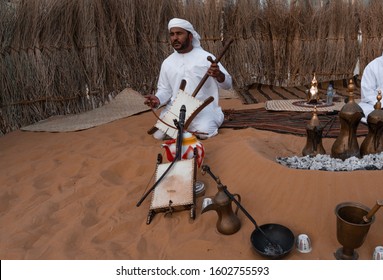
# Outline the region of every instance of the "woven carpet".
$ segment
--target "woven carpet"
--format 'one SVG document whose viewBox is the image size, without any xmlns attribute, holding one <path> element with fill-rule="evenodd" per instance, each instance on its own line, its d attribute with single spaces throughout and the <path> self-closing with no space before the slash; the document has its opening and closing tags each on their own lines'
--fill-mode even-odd
<svg viewBox="0 0 383 280">
<path fill-rule="evenodd" d="M 276 100 L 301 99 L 306 99 L 306 91 L 310 86 L 289 87 L 280 87 L 269 85 L 255 84 L 247 88 L 237 89 L 238 94 L 244 104 L 248 104 L 263 103 L 269 100 Z M 348 83 L 345 78 L 344 80 L 340 80 L 334 81 L 334 88 L 337 96 L 344 97 L 348 97 L 347 88 Z M 360 82 L 358 79 L 354 79 L 354 83 L 355 87 L 354 96 L 355 100 L 360 98 Z M 324 82 L 318 84 L 319 94 L 323 97 L 325 96 L 328 83 Z"/>
<path fill-rule="evenodd" d="M 148 111 L 148 107 L 144 103 L 144 97 L 139 93 L 131 89 L 126 89 L 121 92 L 109 103 L 103 106 L 90 111 L 79 114 L 71 115 L 65 115 L 55 116 L 20 129 L 26 131 L 55 132 L 66 132 L 84 130 L 104 124 L 142 112 Z"/>
<path fill-rule="evenodd" d="M 301 136 L 306 136 L 306 127 L 312 116 L 312 112 L 269 111 L 264 108 L 258 108 L 260 109 L 237 110 L 224 110 L 225 118 L 221 128 L 241 129 L 250 127 L 263 130 L 267 130 L 280 133 L 288 133 Z M 322 137 L 334 138 L 338 137 L 340 130 L 340 123 L 337 112 L 318 112 L 318 117 L 323 127 Z M 367 125 L 360 123 L 357 130 L 357 136 L 363 136 L 367 135 L 368 131 Z"/>
</svg>

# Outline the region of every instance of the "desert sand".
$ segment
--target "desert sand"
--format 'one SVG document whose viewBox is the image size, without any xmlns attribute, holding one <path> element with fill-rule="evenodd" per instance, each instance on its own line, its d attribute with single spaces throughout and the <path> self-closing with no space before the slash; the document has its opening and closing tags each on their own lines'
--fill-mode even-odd
<svg viewBox="0 0 383 280">
<path fill-rule="evenodd" d="M 211 211 L 201 214 L 202 196 L 196 199 L 196 219 L 190 219 L 190 211 L 179 211 L 171 215 L 157 214 L 148 226 L 146 220 L 150 203 L 150 195 L 139 207 L 135 206 L 146 190 L 152 186 L 157 154 L 166 152 L 161 146 L 162 142 L 152 138 L 146 131 L 156 122 L 153 114 L 149 111 L 83 131 L 59 133 L 15 131 L 0 138 L 0 259 L 47 259 L 68 260 L 87 259 L 138 260 L 189 259 L 194 260 L 229 259 L 248 260 L 264 258 L 255 252 L 250 241 L 254 226 L 240 210 L 238 214 L 241 221 L 241 229 L 233 235 L 223 235 L 216 230 L 217 213 Z M 306 232 L 312 240 L 313 251 L 306 254 L 298 252 L 295 248 L 283 259 L 290 260 L 335 260 L 334 253 L 340 246 L 336 236 L 336 217 L 334 211 L 337 204 L 348 201 L 361 203 L 371 208 L 377 200 L 383 198 L 383 171 L 362 171 L 340 172 L 300 170 L 291 169 L 278 164 L 274 159 L 279 156 L 301 155 L 306 139 L 302 137 L 247 128 L 238 130 L 220 128 L 219 135 L 202 141 L 206 151 L 205 162 L 228 188 L 230 192 L 240 194 L 242 204 L 260 225 L 268 223 L 282 224 L 292 230 L 295 235 Z M 383 244 L 383 211 L 379 211 L 362 246 L 357 249 L 360 260 L 370 260 L 375 246 Z M 239 109 L 260 107 L 264 104 L 244 105 L 237 98 L 220 101 L 224 109 Z M 197 176 L 207 187 L 205 196 L 214 196 L 218 187 L 211 177 L 198 171 Z M 334 139 L 325 138 L 324 143 L 325 149 L 329 151 Z"/>
</svg>

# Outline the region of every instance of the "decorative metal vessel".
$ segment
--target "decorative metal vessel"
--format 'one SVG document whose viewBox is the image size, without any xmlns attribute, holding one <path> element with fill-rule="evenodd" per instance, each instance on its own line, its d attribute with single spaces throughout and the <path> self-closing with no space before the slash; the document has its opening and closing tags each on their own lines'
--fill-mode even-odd
<svg viewBox="0 0 383 280">
<path fill-rule="evenodd" d="M 306 144 L 302 151 L 302 155 L 304 156 L 308 155 L 311 156 L 315 156 L 318 154 L 324 154 L 326 153 L 322 143 L 322 133 L 323 129 L 322 124 L 321 126 L 317 113 L 317 109 L 315 105 L 313 112 L 311 120 L 308 123 L 306 127 L 307 137 Z"/>
<path fill-rule="evenodd" d="M 361 119 L 364 115 L 362 108 L 355 102 L 353 92 L 355 87 L 352 80 L 350 78 L 348 87 L 349 97 L 348 102 L 344 105 L 339 113 L 339 117 L 341 126 L 339 135 L 333 144 L 331 151 L 331 156 L 334 158 L 338 158 L 344 160 L 353 156 L 360 157 L 360 152 L 356 131 Z"/>
<path fill-rule="evenodd" d="M 310 88 L 307 92 L 307 103 L 315 103 L 315 104 L 319 102 L 319 95 L 318 84 L 315 73 L 313 75 L 313 79 L 312 79 Z"/>
<path fill-rule="evenodd" d="M 232 208 L 232 201 L 228 195 L 226 194 L 224 190 L 227 187 L 219 183 L 217 184 L 218 191 L 214 197 L 207 197 L 203 199 L 202 205 L 202 209 L 201 214 L 211 210 L 215 210 L 218 216 L 218 219 L 216 225 L 217 230 L 221 233 L 226 235 L 230 235 L 236 233 L 241 227 L 241 223 L 237 215 L 238 208 L 235 213 Z"/>
<path fill-rule="evenodd" d="M 368 232 L 371 225 L 375 220 L 375 216 L 372 216 L 370 220 L 364 222 L 364 218 L 370 210 L 369 208 L 361 204 L 353 202 L 345 202 L 337 205 L 335 209 L 335 213 L 337 218 L 336 222 L 337 226 L 337 240 L 343 247 L 339 248 L 334 254 L 337 260 L 355 260 L 359 258 L 359 256 L 355 249 L 359 248 L 364 242 Z"/>
<path fill-rule="evenodd" d="M 360 148 L 360 152 L 361 156 L 370 154 L 379 153 L 383 151 L 383 112 L 381 106 L 381 101 L 382 97 L 380 89 L 377 96 L 377 102 L 374 107 L 374 110 L 369 114 L 367 118 L 368 128 L 368 133 L 366 137 L 363 141 Z"/>
</svg>

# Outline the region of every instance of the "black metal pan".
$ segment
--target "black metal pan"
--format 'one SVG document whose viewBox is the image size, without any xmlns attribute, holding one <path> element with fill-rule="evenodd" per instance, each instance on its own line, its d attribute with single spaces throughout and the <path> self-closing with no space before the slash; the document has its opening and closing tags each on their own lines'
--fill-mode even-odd
<svg viewBox="0 0 383 280">
<path fill-rule="evenodd" d="M 284 226 L 279 224 L 267 224 L 259 226 L 251 215 L 243 207 L 226 188 L 225 192 L 232 200 L 238 206 L 254 225 L 255 229 L 251 235 L 250 240 L 256 252 L 265 257 L 273 259 L 279 259 L 287 255 L 292 249 L 294 245 L 295 241 L 295 237 L 291 230 Z"/>
<path fill-rule="evenodd" d="M 255 229 L 252 233 L 250 239 L 253 246 L 256 252 L 261 255 L 268 258 L 274 259 L 278 259 L 282 258 L 292 251 L 295 241 L 295 237 L 291 230 L 284 226 L 279 224 L 264 224 Z M 281 250 L 275 252 L 272 248 L 272 246 L 270 250 L 270 243 L 264 236 L 261 231 L 271 240 L 280 246 Z"/>
<path fill-rule="evenodd" d="M 291 230 L 284 226 L 277 224 L 266 224 L 259 227 L 254 219 L 233 195 L 229 191 L 226 186 L 223 186 L 223 190 L 228 197 L 236 204 L 255 226 L 255 230 L 252 232 L 250 240 L 256 252 L 265 257 L 273 259 L 278 259 L 283 257 L 287 255 L 292 249 L 294 245 L 295 241 L 294 235 Z M 202 170 L 209 173 L 216 182 L 219 182 L 218 178 L 213 174 L 208 165 L 202 166 Z"/>
</svg>

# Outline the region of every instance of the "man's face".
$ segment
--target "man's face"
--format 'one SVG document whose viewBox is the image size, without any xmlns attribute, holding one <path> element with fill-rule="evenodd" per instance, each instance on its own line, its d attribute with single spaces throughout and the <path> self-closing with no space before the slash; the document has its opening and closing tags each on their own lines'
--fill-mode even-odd
<svg viewBox="0 0 383 280">
<path fill-rule="evenodd" d="M 179 53 L 186 53 L 192 50 L 192 39 L 193 37 L 191 33 L 190 33 L 186 30 L 182 28 L 176 27 L 174 27 L 170 29 L 169 34 L 172 47 Z"/>
</svg>

